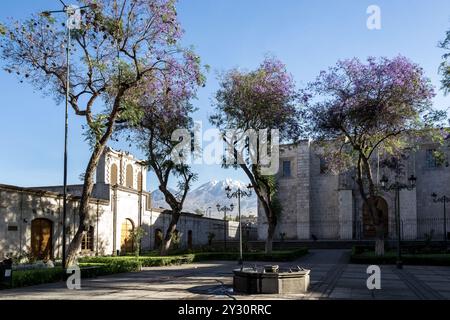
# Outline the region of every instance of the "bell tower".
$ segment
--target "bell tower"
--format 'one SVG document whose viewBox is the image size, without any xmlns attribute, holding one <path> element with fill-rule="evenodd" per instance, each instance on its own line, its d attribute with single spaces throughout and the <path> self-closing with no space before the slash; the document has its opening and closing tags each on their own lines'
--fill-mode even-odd
<svg viewBox="0 0 450 320">
<path fill-rule="evenodd" d="M 113 150 L 112 148 L 107 147 L 101 157 L 97 168 L 96 177 L 96 182 L 100 184 L 107 184 L 113 186 L 117 185 L 122 187 L 139 191 L 146 191 L 146 184 L 147 168 L 144 161 L 138 160 L 134 156 L 127 152 Z"/>
</svg>

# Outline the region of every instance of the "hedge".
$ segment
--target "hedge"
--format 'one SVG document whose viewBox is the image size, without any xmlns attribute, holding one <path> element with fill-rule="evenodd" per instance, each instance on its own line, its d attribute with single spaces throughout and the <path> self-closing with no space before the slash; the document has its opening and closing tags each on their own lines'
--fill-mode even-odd
<svg viewBox="0 0 450 320">
<path fill-rule="evenodd" d="M 450 266 L 450 254 L 402 254 L 402 260 L 403 264 L 410 265 L 446 266 Z M 351 263 L 360 264 L 396 264 L 397 257 L 396 252 L 386 252 L 384 256 L 376 256 L 374 251 L 367 251 L 357 254 L 353 253 L 351 256 Z"/>
<path fill-rule="evenodd" d="M 63 281 L 67 275 L 63 274 L 63 269 L 59 266 L 54 268 L 31 269 L 27 270 L 13 270 L 12 277 L 12 288 L 22 287 L 42 284 Z M 81 275 L 82 278 L 88 278 L 119 273 L 133 272 L 140 271 L 142 265 L 139 261 L 131 260 L 121 260 L 109 259 L 102 263 L 80 263 Z"/>
<path fill-rule="evenodd" d="M 147 267 L 177 265 L 201 261 L 220 260 L 236 260 L 240 257 L 238 252 L 201 252 L 197 253 L 161 257 L 159 256 L 142 256 L 138 257 L 132 256 L 106 257 L 88 257 L 80 259 L 79 265 L 81 269 L 81 274 L 82 278 L 89 278 L 120 273 L 133 272 L 140 271 L 142 267 Z M 63 281 L 65 277 L 61 267 L 49 268 L 25 270 L 13 270 L 12 288 L 14 288 Z M 248 261 L 292 261 L 308 253 L 308 248 L 300 248 L 300 249 L 285 251 L 274 251 L 269 256 L 263 252 L 258 252 L 244 253 L 243 258 Z"/>
<path fill-rule="evenodd" d="M 182 264 L 202 261 L 221 260 L 239 260 L 239 252 L 201 252 L 199 253 L 195 253 L 171 256 L 141 256 L 137 257 L 133 256 L 109 257 L 87 257 L 82 259 L 81 262 L 86 263 L 109 263 L 112 261 L 134 261 L 140 263 L 144 267 L 164 266 L 173 265 L 178 265 Z M 300 249 L 285 251 L 273 251 L 272 254 L 266 254 L 263 252 L 258 252 L 244 253 L 243 256 L 244 260 L 251 261 L 277 261 L 281 262 L 286 261 L 292 261 L 308 253 L 308 248 L 300 248 Z"/>
</svg>

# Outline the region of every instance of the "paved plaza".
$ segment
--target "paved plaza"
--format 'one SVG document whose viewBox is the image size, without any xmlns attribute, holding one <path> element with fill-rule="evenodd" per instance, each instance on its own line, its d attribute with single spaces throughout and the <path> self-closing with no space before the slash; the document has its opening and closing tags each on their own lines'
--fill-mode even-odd
<svg viewBox="0 0 450 320">
<path fill-rule="evenodd" d="M 288 295 L 237 295 L 232 292 L 232 269 L 237 267 L 236 262 L 209 262 L 178 266 L 145 268 L 142 272 L 115 275 L 83 280 L 81 290 L 68 290 L 63 283 L 57 283 L 10 290 L 0 291 L 0 299 L 79 299 L 84 300 L 105 299 L 109 300 L 176 299 L 220 299 L 241 300 L 264 299 L 414 299 L 422 300 L 439 299 L 450 299 L 450 267 L 406 266 L 401 271 L 392 266 L 381 266 L 381 290 L 369 291 L 366 286 L 366 281 L 369 275 L 365 273 L 368 266 L 348 264 L 350 252 L 346 250 L 311 250 L 308 255 L 290 263 L 279 263 L 280 266 L 301 266 L 311 269 L 311 286 L 308 294 Z M 249 261 L 246 265 L 255 265 Z"/>
</svg>

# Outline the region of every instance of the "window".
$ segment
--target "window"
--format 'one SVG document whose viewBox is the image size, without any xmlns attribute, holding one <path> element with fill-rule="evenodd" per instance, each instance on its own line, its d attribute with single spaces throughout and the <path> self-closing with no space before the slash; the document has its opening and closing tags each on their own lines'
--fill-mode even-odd
<svg viewBox="0 0 450 320">
<path fill-rule="evenodd" d="M 288 161 L 283 161 L 283 168 L 282 166 L 283 172 L 283 177 L 291 177 L 291 161 L 287 160 Z"/>
<path fill-rule="evenodd" d="M 326 174 L 328 171 L 328 165 L 326 160 L 322 157 L 320 157 L 320 173 L 322 174 Z"/>
<path fill-rule="evenodd" d="M 436 155 L 436 150 L 434 149 L 429 149 L 427 150 L 426 151 L 426 164 L 428 168 L 436 168 L 440 166 L 439 160 L 438 159 Z"/>
<path fill-rule="evenodd" d="M 111 168 L 110 179 L 110 184 L 113 185 L 113 186 L 118 184 L 118 169 L 116 164 L 112 164 Z"/>
<path fill-rule="evenodd" d="M 129 164 L 126 169 L 126 187 L 131 188 L 133 188 L 133 168 L 131 164 Z"/>
<path fill-rule="evenodd" d="M 138 191 L 143 191 L 142 180 L 142 172 L 139 172 L 138 174 L 137 185 Z"/>
<path fill-rule="evenodd" d="M 88 231 L 84 234 L 82 240 L 82 244 L 81 249 L 84 251 L 94 251 L 94 227 L 90 226 Z"/>
</svg>

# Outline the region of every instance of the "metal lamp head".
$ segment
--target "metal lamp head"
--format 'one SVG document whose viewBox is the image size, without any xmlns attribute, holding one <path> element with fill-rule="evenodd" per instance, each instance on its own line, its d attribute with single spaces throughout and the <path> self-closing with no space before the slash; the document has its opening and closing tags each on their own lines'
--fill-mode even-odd
<svg viewBox="0 0 450 320">
<path fill-rule="evenodd" d="M 231 210 L 232 212 L 234 208 L 234 204 L 231 204 L 230 206 Z"/>
<path fill-rule="evenodd" d="M 231 192 L 231 190 L 230 186 L 227 186 L 225 189 L 225 191 L 228 192 L 226 193 Z"/>
<path fill-rule="evenodd" d="M 436 193 L 432 193 L 431 197 L 432 196 L 435 200 L 437 198 L 437 194 Z"/>
<path fill-rule="evenodd" d="M 220 210 L 220 204 L 217 204 L 216 207 L 219 212 Z"/>
<path fill-rule="evenodd" d="M 417 178 L 412 174 L 408 179 L 409 182 L 411 187 L 414 187 L 416 184 Z"/>
</svg>

